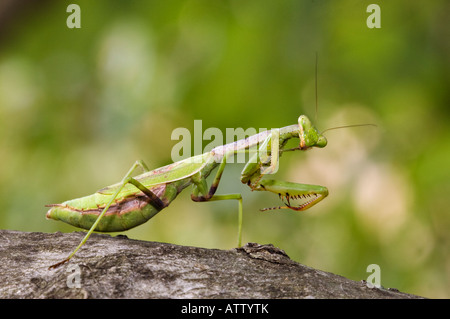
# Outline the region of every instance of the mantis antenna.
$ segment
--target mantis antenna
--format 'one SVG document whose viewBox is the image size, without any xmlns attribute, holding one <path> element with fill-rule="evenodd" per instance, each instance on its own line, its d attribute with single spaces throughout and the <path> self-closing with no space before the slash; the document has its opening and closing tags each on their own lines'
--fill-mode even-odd
<svg viewBox="0 0 450 319">
<path fill-rule="evenodd" d="M 318 54 L 316 50 L 315 74 L 315 121 L 317 124 L 318 104 L 318 81 L 317 77 L 318 73 Z M 369 123 L 365 124 L 358 124 L 341 126 L 329 128 L 321 132 L 321 134 L 326 133 L 324 132 L 337 129 L 348 128 L 366 126 L 372 126 L 377 127 L 377 125 Z"/>
<path fill-rule="evenodd" d="M 338 129 L 346 128 L 359 127 L 366 126 L 370 126 L 377 127 L 377 125 L 376 124 L 368 123 L 364 123 L 366 124 L 361 124 L 347 125 L 335 127 L 330 128 L 326 129 L 325 130 L 321 132 L 321 134 L 325 133 L 327 131 Z"/>
<path fill-rule="evenodd" d="M 318 54 L 316 50 L 316 55 L 315 72 L 315 123 L 317 123 L 318 103 L 318 82 L 317 78 L 318 70 Z"/>
</svg>

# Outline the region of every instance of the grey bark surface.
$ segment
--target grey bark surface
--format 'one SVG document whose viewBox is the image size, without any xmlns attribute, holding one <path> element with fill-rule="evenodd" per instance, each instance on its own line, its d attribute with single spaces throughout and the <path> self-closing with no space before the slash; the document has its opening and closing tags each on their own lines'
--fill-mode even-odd
<svg viewBox="0 0 450 319">
<path fill-rule="evenodd" d="M 262 245 L 250 243 L 239 249 L 223 250 L 181 246 L 171 244 L 133 240 L 122 236 L 113 237 L 101 234 L 93 234 L 84 247 L 67 263 L 56 269 L 48 270 L 49 266 L 65 258 L 84 236 L 83 232 L 65 233 L 29 233 L 16 231 L 0 230 L 0 298 L 260 298 L 421 298 L 400 292 L 394 289 L 368 288 L 365 282 L 358 282 L 333 274 L 307 267 L 292 260 L 281 250 L 271 245 Z"/>
</svg>

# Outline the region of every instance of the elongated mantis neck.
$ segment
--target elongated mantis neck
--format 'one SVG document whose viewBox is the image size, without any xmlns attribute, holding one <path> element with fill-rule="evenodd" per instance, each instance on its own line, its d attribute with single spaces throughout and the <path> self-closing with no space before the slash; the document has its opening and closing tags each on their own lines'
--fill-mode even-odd
<svg viewBox="0 0 450 319">
<path fill-rule="evenodd" d="M 236 153 L 240 151 L 244 151 L 257 146 L 266 140 L 269 135 L 271 134 L 272 130 L 267 130 L 240 140 L 216 147 L 211 151 L 217 156 L 223 156 L 230 153 Z M 280 135 L 280 139 L 282 141 L 297 137 L 298 139 L 299 133 L 299 124 L 294 124 L 289 126 L 283 127 L 279 129 Z"/>
</svg>

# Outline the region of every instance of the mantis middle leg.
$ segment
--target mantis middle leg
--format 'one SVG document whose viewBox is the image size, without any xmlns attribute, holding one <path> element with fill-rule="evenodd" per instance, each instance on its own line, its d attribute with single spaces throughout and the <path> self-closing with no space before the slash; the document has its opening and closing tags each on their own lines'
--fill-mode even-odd
<svg viewBox="0 0 450 319">
<path fill-rule="evenodd" d="M 231 154 L 226 154 L 222 159 L 215 177 L 209 189 L 208 189 L 205 178 L 198 174 L 192 175 L 192 180 L 194 184 L 194 188 L 191 196 L 192 200 L 197 202 L 208 201 L 228 200 L 232 199 L 234 200 L 238 200 L 238 247 L 241 247 L 242 241 L 242 225 L 243 219 L 242 198 L 241 194 L 234 194 L 214 195 L 217 189 L 225 167 L 226 163 L 226 158 Z"/>
</svg>

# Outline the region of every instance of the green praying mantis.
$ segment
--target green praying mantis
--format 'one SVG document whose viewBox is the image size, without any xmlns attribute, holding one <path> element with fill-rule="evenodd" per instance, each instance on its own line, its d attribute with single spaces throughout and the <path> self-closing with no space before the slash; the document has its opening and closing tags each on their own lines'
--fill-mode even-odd
<svg viewBox="0 0 450 319">
<path fill-rule="evenodd" d="M 324 199 L 328 194 L 327 187 L 267 179 L 263 179 L 264 175 L 271 174 L 277 170 L 279 158 L 282 153 L 299 150 L 303 151 L 315 147 L 322 148 L 327 145 L 327 140 L 313 125 L 306 115 L 300 115 L 297 124 L 265 131 L 231 143 L 216 147 L 209 152 L 179 161 L 150 171 L 143 161 L 137 161 L 127 173 L 121 182 L 104 188 L 91 195 L 57 204 L 51 204 L 46 216 L 49 219 L 59 220 L 88 231 L 80 243 L 67 258 L 49 267 L 49 269 L 55 268 L 69 261 L 86 242 L 93 232 L 113 232 L 124 231 L 145 223 L 172 202 L 182 190 L 192 185 L 191 199 L 197 202 L 227 200 L 238 200 L 238 246 L 241 247 L 242 233 L 242 194 L 216 194 L 223 172 L 229 158 L 241 152 L 250 152 L 249 160 L 243 168 L 240 179 L 254 191 L 267 191 L 277 194 L 284 204 L 280 206 L 262 209 L 262 210 L 289 209 L 296 211 L 304 211 Z M 299 139 L 298 147 L 286 148 L 289 139 Z M 209 189 L 206 179 L 217 167 L 217 171 Z M 139 166 L 145 172 L 134 177 L 134 172 Z"/>
</svg>

